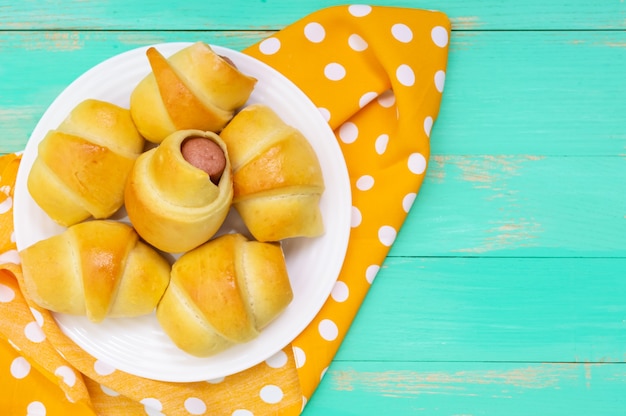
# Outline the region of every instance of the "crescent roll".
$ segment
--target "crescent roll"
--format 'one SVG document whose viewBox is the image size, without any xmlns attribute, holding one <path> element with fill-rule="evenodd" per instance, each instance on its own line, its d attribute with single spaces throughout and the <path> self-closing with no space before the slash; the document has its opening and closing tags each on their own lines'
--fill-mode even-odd
<svg viewBox="0 0 626 416">
<path fill-rule="evenodd" d="M 210 46 L 202 42 L 196 42 L 166 58 L 154 47 L 149 48 L 146 53 L 152 70 L 135 88 L 131 94 L 130 107 L 132 117 L 140 132 L 148 141 L 159 143 L 170 134 L 178 130 L 191 129 L 219 132 L 232 117 L 235 111 L 246 103 L 257 81 L 256 79 L 241 72 L 230 61 L 215 53 Z"/>
<path fill-rule="evenodd" d="M 210 356 L 236 344 L 251 341 L 270 323 L 281 314 L 294 298 L 281 246 L 277 243 L 264 243 L 246 239 L 242 234 L 224 234 L 181 256 L 172 267 L 171 282 L 157 308 L 157 318 L 164 331 L 179 348 L 195 356 Z"/>
<path fill-rule="evenodd" d="M 50 130 L 38 146 L 38 153 L 32 167 L 27 180 L 27 187 L 33 199 L 54 221 L 63 226 L 70 226 L 91 217 L 98 219 L 107 218 L 123 206 L 125 183 L 136 158 L 142 153 L 145 142 L 132 122 L 129 110 L 107 102 L 89 99 L 78 104 L 56 130 Z"/>
<path fill-rule="evenodd" d="M 147 151 L 138 158 L 130 174 L 125 191 L 125 206 L 129 219 L 141 237 L 158 249 L 171 253 L 185 252 L 209 240 L 218 230 L 224 221 L 230 209 L 233 193 L 231 170 L 227 149 L 220 137 L 215 133 L 196 130 L 182 130 L 169 136 L 155 148 Z M 196 154 L 194 158 L 182 155 L 187 140 L 202 141 L 209 141 L 211 146 L 221 154 L 204 155 L 209 157 L 220 156 L 223 166 L 221 174 L 212 181 L 210 173 L 194 160 L 195 165 L 188 161 L 197 158 L 202 159 L 203 154 Z"/>
<path fill-rule="evenodd" d="M 71 226 L 62 233 L 35 243 L 20 252 L 25 289 L 30 298 L 41 307 L 57 312 L 87 316 L 92 322 L 100 322 L 107 317 L 132 317 L 152 313 L 159 302 L 169 282 L 171 269 L 169 263 L 151 247 L 140 241 L 135 231 L 126 224 L 108 220 L 93 220 Z"/>
<path fill-rule="evenodd" d="M 271 108 L 263 104 L 254 104 L 246 107 L 239 112 L 220 134 L 228 149 L 232 164 L 234 192 L 233 203 L 251 234 L 259 241 L 277 241 L 292 237 L 314 237 L 323 234 L 324 226 L 319 204 L 325 187 L 321 168 L 315 151 L 302 133 L 284 122 Z"/>
</svg>

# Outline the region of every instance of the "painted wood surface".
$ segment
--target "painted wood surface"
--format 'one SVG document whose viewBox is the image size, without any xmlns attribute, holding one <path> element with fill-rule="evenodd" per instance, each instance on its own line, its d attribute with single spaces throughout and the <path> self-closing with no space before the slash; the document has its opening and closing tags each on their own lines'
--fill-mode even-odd
<svg viewBox="0 0 626 416">
<path fill-rule="evenodd" d="M 20 2 L 3 1 L 6 5 L 0 8 L 0 25 L 10 30 L 49 29 L 65 29 L 88 30 L 96 29 L 119 30 L 153 30 L 157 29 L 178 30 L 239 30 L 278 29 L 319 8 L 351 3 L 332 0 L 312 0 L 304 2 L 295 2 L 291 0 L 231 0 L 226 3 L 207 2 L 201 0 L 167 3 L 157 0 L 141 0 L 130 3 L 125 0 L 86 1 L 82 0 L 24 0 Z M 371 4 L 441 10 L 447 13 L 456 30 L 568 30 L 623 29 L 626 13 L 622 0 L 605 0 L 592 2 L 583 0 L 548 2 L 544 0 L 511 1 L 487 0 L 482 1 L 442 0 L 380 0 Z"/>
<path fill-rule="evenodd" d="M 373 415 L 384 414 L 471 415 L 626 415 L 626 102 L 626 2 L 618 0 L 594 2 L 407 0 L 376 3 L 443 10 L 453 22 L 446 86 L 440 116 L 432 132 L 432 152 L 427 177 L 413 207 L 340 350 L 306 408 L 305 415 Z M 283 0 L 211 2 L 191 0 L 172 4 L 159 1 L 130 2 L 118 0 L 93 2 L 76 1 L 0 1 L 0 153 L 20 151 L 46 108 L 71 81 L 95 64 L 117 53 L 150 43 L 202 40 L 240 50 L 312 11 L 341 2 L 326 0 L 299 2 Z"/>
</svg>

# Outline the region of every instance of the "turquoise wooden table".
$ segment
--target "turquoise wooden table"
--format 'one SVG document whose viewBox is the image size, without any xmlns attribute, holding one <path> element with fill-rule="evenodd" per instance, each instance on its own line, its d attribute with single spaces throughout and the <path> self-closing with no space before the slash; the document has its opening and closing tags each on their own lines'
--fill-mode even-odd
<svg viewBox="0 0 626 416">
<path fill-rule="evenodd" d="M 397 0 L 376 3 L 439 10 L 449 15 L 453 27 L 442 109 L 431 134 L 432 153 L 425 183 L 339 352 L 304 411 L 305 415 L 528 415 L 625 415 L 626 405 L 626 3 L 622 0 L 551 2 L 543 0 L 509 1 Z M 294 1 L 278 0 L 211 2 L 191 0 L 180 2 L 106 0 L 94 3 L 76 0 L 4 2 L 0 4 L 0 154 L 22 150 L 39 118 L 64 87 L 96 63 L 123 51 L 155 42 L 202 40 L 240 50 L 316 9 L 340 3 L 329 0 Z"/>
</svg>

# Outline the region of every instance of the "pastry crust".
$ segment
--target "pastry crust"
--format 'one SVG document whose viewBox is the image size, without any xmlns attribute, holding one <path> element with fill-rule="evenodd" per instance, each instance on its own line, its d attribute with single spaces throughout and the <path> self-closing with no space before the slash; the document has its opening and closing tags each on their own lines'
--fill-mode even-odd
<svg viewBox="0 0 626 416">
<path fill-rule="evenodd" d="M 27 179 L 27 188 L 35 201 L 56 223 L 67 227 L 91 217 L 98 219 L 106 219 L 122 207 L 124 199 L 124 188 L 127 178 L 136 158 L 142 153 L 145 141 L 139 134 L 131 119 L 129 111 L 116 105 L 98 100 L 88 99 L 78 104 L 56 130 L 50 130 L 38 146 L 38 153 Z"/>
<path fill-rule="evenodd" d="M 196 42 L 167 58 L 163 57 L 154 47 L 148 49 L 146 54 L 151 66 L 152 72 L 141 81 L 132 92 L 130 108 L 133 119 L 142 135 L 151 142 L 160 143 L 163 139 L 177 130 L 196 129 L 207 131 L 219 132 L 233 116 L 235 111 L 246 103 L 257 81 L 254 77 L 244 74 L 226 60 L 214 52 L 210 46 L 201 42 Z"/>
<path fill-rule="evenodd" d="M 300 131 L 284 123 L 270 107 L 262 104 L 253 104 L 241 110 L 220 134 L 228 148 L 233 170 L 234 194 L 233 203 L 252 235 L 259 241 L 276 241 L 293 237 L 314 237 L 323 234 L 324 230 L 323 220 L 319 205 L 324 188 L 324 181 L 318 158 L 313 148 Z"/>
<path fill-rule="evenodd" d="M 278 243 L 264 243 L 246 239 L 242 234 L 225 234 L 210 241 L 180 257 L 173 265 L 171 282 L 157 309 L 157 317 L 164 330 L 178 347 L 194 356 L 211 356 L 235 344 L 248 342 L 256 337 L 271 322 L 284 311 L 293 298 L 293 294 L 282 249 Z"/>
<path fill-rule="evenodd" d="M 181 253 L 192 249 L 209 240 L 218 230 L 224 221 L 231 207 L 233 192 L 231 170 L 227 149 L 217 134 L 196 130 L 177 131 L 164 140 L 159 146 L 144 153 L 137 160 L 129 176 L 125 192 L 125 204 L 129 219 L 141 237 L 160 250 L 171 253 Z M 189 163 L 182 155 L 181 148 L 183 141 L 191 137 L 201 137 L 213 140 L 225 153 L 226 165 L 218 183 L 214 184 L 207 173 Z"/>
<path fill-rule="evenodd" d="M 25 289 L 30 299 L 40 306 L 52 311 L 87 316 L 92 322 L 100 322 L 107 317 L 133 317 L 151 313 L 159 302 L 169 282 L 170 276 L 170 264 L 151 247 L 140 241 L 135 231 L 124 223 L 106 220 L 93 220 L 72 226 L 62 233 L 33 244 L 20 252 Z"/>
</svg>

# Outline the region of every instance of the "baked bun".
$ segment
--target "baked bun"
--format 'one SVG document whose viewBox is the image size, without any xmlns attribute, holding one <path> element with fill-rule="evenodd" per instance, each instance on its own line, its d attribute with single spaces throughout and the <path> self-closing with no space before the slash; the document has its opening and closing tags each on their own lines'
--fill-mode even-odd
<svg viewBox="0 0 626 416">
<path fill-rule="evenodd" d="M 233 170 L 233 179 L 234 191 L 233 203 L 251 234 L 259 241 L 277 241 L 292 237 L 314 237 L 323 234 L 324 226 L 319 204 L 324 188 L 324 181 L 318 158 L 313 148 L 301 132 L 285 123 L 270 107 L 262 104 L 253 104 L 242 109 L 220 134 L 228 149 Z"/>
<path fill-rule="evenodd" d="M 231 207 L 233 192 L 231 169 L 227 149 L 219 136 L 214 133 L 195 130 L 185 130 L 176 132 L 169 136 L 159 145 L 141 155 L 137 160 L 131 172 L 125 191 L 125 206 L 129 219 L 141 237 L 160 250 L 171 253 L 181 253 L 192 249 L 207 241 L 216 233 L 223 223 Z M 215 184 L 211 179 L 211 174 L 187 160 L 183 154 L 183 147 L 188 139 L 209 140 L 218 151 L 222 152 L 224 167 Z"/>
<path fill-rule="evenodd" d="M 53 221 L 63 226 L 70 226 L 91 217 L 98 219 L 108 218 L 123 206 L 125 182 L 136 158 L 142 153 L 145 141 L 140 135 L 132 121 L 129 110 L 107 102 L 92 99 L 88 99 L 78 104 L 56 130 L 50 130 L 38 146 L 38 153 L 28 176 L 27 187 L 33 199 Z"/>
<path fill-rule="evenodd" d="M 255 78 L 242 73 L 228 60 L 216 54 L 210 46 L 201 42 L 196 42 L 166 58 L 154 47 L 149 48 L 146 53 L 152 70 L 135 88 L 131 94 L 130 109 L 134 121 L 142 135 L 151 142 L 160 143 L 163 139 L 177 130 L 196 129 L 207 131 L 219 132 L 232 117 L 235 111 L 246 103 L 257 81 Z"/>
<path fill-rule="evenodd" d="M 210 241 L 180 257 L 173 265 L 170 284 L 157 308 L 157 318 L 165 332 L 179 348 L 195 356 L 211 356 L 235 344 L 247 342 L 258 336 L 259 332 L 283 312 L 292 299 L 293 295 L 281 246 L 276 243 L 264 243 L 246 239 L 242 234 L 225 234 Z"/>
<path fill-rule="evenodd" d="M 107 220 L 93 220 L 71 226 L 62 233 L 35 243 L 20 252 L 25 290 L 31 300 L 40 306 L 52 311 L 76 315 L 84 315 L 93 322 L 100 322 L 107 317 L 133 317 L 151 313 L 159 302 L 168 284 L 170 276 L 170 264 L 151 247 L 140 241 L 133 228 L 123 223 Z"/>
</svg>

